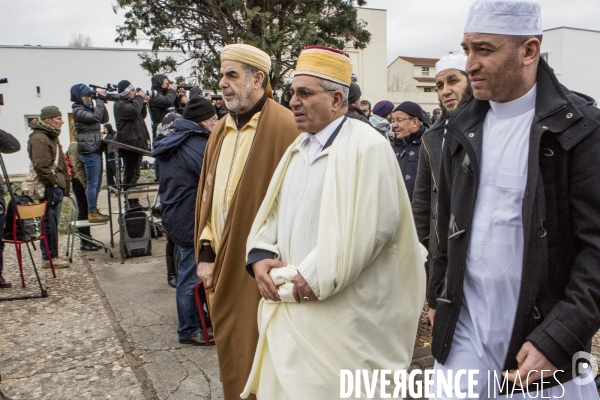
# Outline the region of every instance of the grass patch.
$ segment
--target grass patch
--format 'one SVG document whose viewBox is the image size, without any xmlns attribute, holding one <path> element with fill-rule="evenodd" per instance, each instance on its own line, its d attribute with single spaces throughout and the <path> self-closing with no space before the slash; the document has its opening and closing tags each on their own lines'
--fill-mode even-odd
<svg viewBox="0 0 600 400">
<path fill-rule="evenodd" d="M 70 203 L 68 202 L 63 201 L 62 204 L 61 208 L 61 212 L 58 229 L 59 234 L 67 234 L 68 232 L 69 216 L 70 218 L 71 208 Z"/>
<path fill-rule="evenodd" d="M 143 169 L 141 170 L 140 171 L 140 178 L 138 182 L 141 183 L 154 182 L 155 177 L 155 173 L 154 169 Z"/>
</svg>

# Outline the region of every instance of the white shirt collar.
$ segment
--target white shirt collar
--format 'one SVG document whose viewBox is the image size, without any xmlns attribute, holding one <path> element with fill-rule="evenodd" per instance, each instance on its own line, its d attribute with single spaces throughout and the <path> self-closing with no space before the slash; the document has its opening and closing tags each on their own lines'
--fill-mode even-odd
<svg viewBox="0 0 600 400">
<path fill-rule="evenodd" d="M 314 135 L 306 132 L 302 134 L 304 135 L 303 141 L 309 139 L 313 136 L 320 143 L 321 147 L 324 147 L 331 136 L 334 132 L 337 127 L 342 121 L 345 116 L 344 115 L 333 121 L 323 129 L 315 134 Z"/>
<path fill-rule="evenodd" d="M 506 103 L 500 103 L 489 101 L 490 107 L 496 118 L 503 119 L 512 118 L 523 114 L 535 108 L 536 97 L 537 93 L 537 82 L 528 93 L 517 99 Z"/>
</svg>

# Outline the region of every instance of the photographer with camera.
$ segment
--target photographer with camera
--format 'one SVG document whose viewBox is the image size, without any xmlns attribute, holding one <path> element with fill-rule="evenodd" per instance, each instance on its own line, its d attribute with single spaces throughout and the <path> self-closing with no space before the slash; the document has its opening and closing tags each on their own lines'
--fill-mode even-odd
<svg viewBox="0 0 600 400">
<path fill-rule="evenodd" d="M 102 180 L 102 154 L 104 147 L 101 136 L 102 124 L 108 122 L 109 118 L 108 112 L 104 104 L 105 90 L 100 88 L 96 93 L 85 84 L 77 84 L 71 87 L 71 97 L 75 130 L 79 156 L 84 166 L 87 179 L 86 194 L 88 209 L 88 222 L 93 223 L 109 221 L 109 216 L 101 214 L 97 207 L 97 200 L 100 192 Z M 94 106 L 93 98 L 97 98 Z"/>
<path fill-rule="evenodd" d="M 139 148 L 143 150 L 150 150 L 150 137 L 144 120 L 147 115 L 146 103 L 148 102 L 148 97 L 142 89 L 137 89 L 128 80 L 122 80 L 118 85 L 119 100 L 114 104 L 114 115 L 118 133 L 116 141 L 121 143 Z M 140 176 L 140 170 L 142 159 L 142 154 L 120 149 L 119 154 L 123 161 L 123 178 L 122 182 L 127 185 L 137 183 Z"/>
<path fill-rule="evenodd" d="M 170 83 L 168 77 L 162 74 L 157 74 L 152 77 L 151 82 L 152 86 L 151 87 L 152 93 L 149 100 L 149 106 L 150 116 L 152 123 L 152 135 L 153 141 L 156 136 L 156 131 L 157 127 L 162 121 L 168 112 L 168 108 L 175 107 L 178 98 L 185 94 L 185 90 L 179 90 L 176 83 Z"/>
<path fill-rule="evenodd" d="M 4 185 L 5 183 L 0 176 L 0 289 L 12 287 L 11 283 L 5 281 L 2 274 L 3 270 L 3 260 L 4 242 L 3 242 L 6 217 L 6 205 L 4 199 Z M 0 129 L 0 153 L 8 154 L 17 152 L 21 148 L 20 144 L 14 136 Z M 8 224 L 12 224 L 11 220 Z"/>
</svg>

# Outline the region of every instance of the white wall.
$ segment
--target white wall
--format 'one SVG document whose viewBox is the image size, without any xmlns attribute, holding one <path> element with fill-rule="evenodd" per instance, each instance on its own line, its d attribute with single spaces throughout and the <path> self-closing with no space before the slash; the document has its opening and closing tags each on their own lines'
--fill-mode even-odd
<svg viewBox="0 0 600 400">
<path fill-rule="evenodd" d="M 68 114 L 71 110 L 70 89 L 72 85 L 79 83 L 103 85 L 107 83 L 116 84 L 125 78 L 135 85 L 144 89 L 150 89 L 150 75 L 139 66 L 141 61 L 137 54 L 145 51 L 138 49 L 74 48 L 62 47 L 44 47 L 0 46 L 0 78 L 8 78 L 8 83 L 0 85 L 0 93 L 3 93 L 5 106 L 0 106 L 0 128 L 14 135 L 21 144 L 21 151 L 11 155 L 3 155 L 9 174 L 20 174 L 28 172 L 29 159 L 27 153 L 27 141 L 31 130 L 26 125 L 25 115 L 38 116 L 42 108 L 49 105 L 55 105 L 62 111 L 64 123 L 60 139 L 65 150 L 69 143 Z M 109 104 L 110 123 L 115 126 L 112 110 L 114 105 Z M 172 76 L 186 76 L 185 67 Z M 161 52 L 158 57 L 164 58 L 169 53 Z M 41 96 L 37 95 L 36 86 L 41 88 Z M 148 116 L 147 121 L 150 130 L 150 120 Z M 173 56 L 179 53 L 169 52 Z"/>
<path fill-rule="evenodd" d="M 568 28 L 559 28 L 544 31 L 543 36 L 541 52 L 548 53 L 548 61 L 560 82 L 569 89 L 586 94 L 600 102 L 600 73 L 598 69 L 600 65 L 600 52 L 596 51 L 600 43 L 600 32 Z"/>
<path fill-rule="evenodd" d="M 366 8 L 358 8 L 358 19 L 366 21 L 366 28 L 371 34 L 371 41 L 367 48 L 363 50 L 356 50 L 352 48 L 345 49 L 349 54 L 354 67 L 353 72 L 358 78 L 357 82 L 361 89 L 362 94 L 361 99 L 370 101 L 372 105 L 381 100 L 386 99 L 387 91 L 386 79 L 387 57 L 387 11 L 383 10 Z"/>
</svg>

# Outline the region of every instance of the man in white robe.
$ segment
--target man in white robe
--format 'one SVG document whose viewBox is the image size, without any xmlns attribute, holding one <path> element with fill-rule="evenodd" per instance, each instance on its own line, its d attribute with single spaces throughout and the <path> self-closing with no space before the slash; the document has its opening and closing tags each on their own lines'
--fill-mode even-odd
<svg viewBox="0 0 600 400">
<path fill-rule="evenodd" d="M 386 140 L 370 126 L 345 117 L 352 67 L 347 55 L 336 50 L 314 46 L 305 49 L 299 58 L 290 92 L 286 93 L 298 127 L 303 133 L 289 148 L 279 164 L 253 226 L 248 241 L 248 269 L 255 277 L 262 296 L 258 311 L 259 339 L 252 370 L 242 397 L 255 392 L 259 400 L 332 399 L 340 398 L 340 370 L 406 370 L 410 365 L 418 322 L 424 299 L 423 249 L 418 243 L 407 194 L 399 168 Z M 365 398 L 365 387 L 358 389 Z"/>
<path fill-rule="evenodd" d="M 477 0 L 470 9 L 462 45 L 468 58 L 466 70 L 472 83 L 474 97 L 450 117 L 444 148 L 438 206 L 439 245 L 430 283 L 430 317 L 433 327 L 432 351 L 436 360 L 436 376 L 463 369 L 478 370 L 476 392 L 478 399 L 517 398 L 598 399 L 590 370 L 573 380 L 582 370 L 574 367 L 578 352 L 589 351 L 589 342 L 600 326 L 600 271 L 598 267 L 600 248 L 600 222 L 593 211 L 600 201 L 600 188 L 589 182 L 598 182 L 598 175 L 585 160 L 598 157 L 599 112 L 584 98 L 561 86 L 547 64 L 540 59 L 541 25 L 540 5 L 536 2 Z M 454 399 L 458 392 L 449 393 L 434 386 L 436 399 Z M 465 392 L 467 381 L 463 379 L 459 388 Z M 544 390 L 540 390 L 543 372 Z"/>
</svg>

